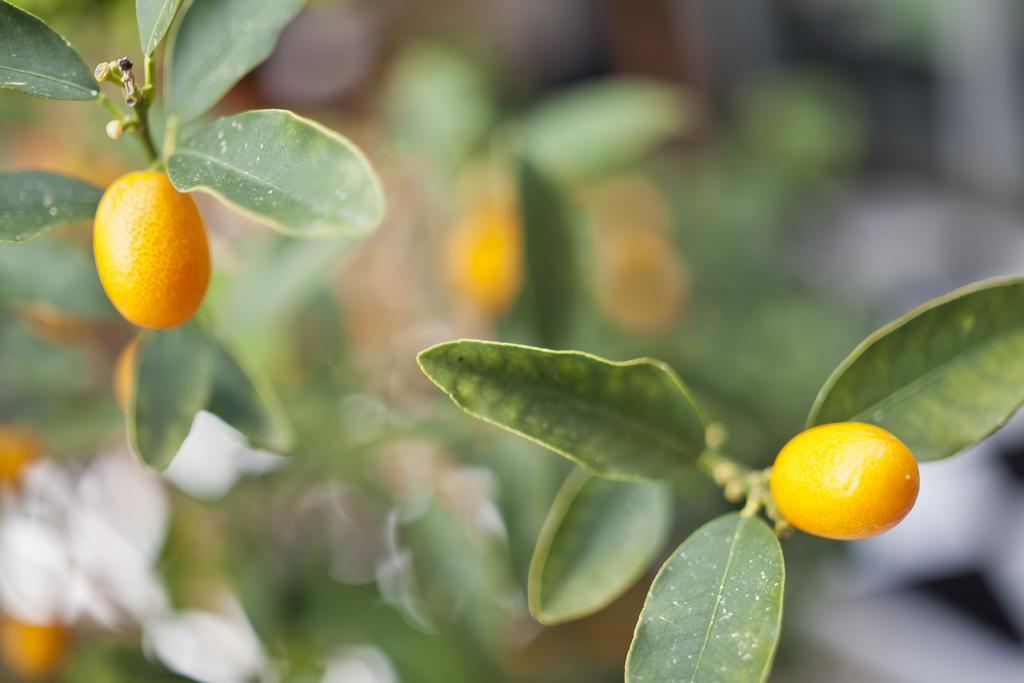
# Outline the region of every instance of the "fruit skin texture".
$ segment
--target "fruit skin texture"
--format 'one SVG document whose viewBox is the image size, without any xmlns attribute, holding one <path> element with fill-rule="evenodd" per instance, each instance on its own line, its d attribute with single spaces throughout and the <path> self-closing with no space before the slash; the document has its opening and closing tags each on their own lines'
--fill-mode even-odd
<svg viewBox="0 0 1024 683">
<path fill-rule="evenodd" d="M 166 175 L 158 172 L 132 172 L 117 179 L 107 189 L 99 204 L 95 218 L 93 246 L 98 273 L 103 286 L 112 303 L 126 319 L 138 326 L 153 328 L 171 328 L 189 320 L 201 304 L 210 279 L 210 254 L 204 223 L 191 196 L 176 191 Z"/>
<path fill-rule="evenodd" d="M 27 623 L 5 615 L 0 620 L 0 651 L 6 668 L 24 680 L 41 680 L 49 678 L 59 666 L 67 649 L 67 634 L 61 625 L 39 625 Z"/>
<path fill-rule="evenodd" d="M 771 494 L 783 517 L 795 527 L 807 533 L 838 540 L 856 540 L 878 535 L 893 527 L 907 515 L 915 503 L 919 489 L 919 472 L 917 463 L 907 446 L 889 432 L 876 426 L 853 421 L 815 426 L 797 435 L 782 448 L 771 471 L 770 480 Z"/>
</svg>

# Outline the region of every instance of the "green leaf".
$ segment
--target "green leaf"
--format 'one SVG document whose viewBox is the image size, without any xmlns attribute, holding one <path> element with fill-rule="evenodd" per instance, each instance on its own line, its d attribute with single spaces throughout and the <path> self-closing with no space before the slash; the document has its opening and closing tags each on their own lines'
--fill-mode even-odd
<svg viewBox="0 0 1024 683">
<path fill-rule="evenodd" d="M 189 432 L 196 414 L 205 407 L 210 396 L 213 374 L 212 347 L 193 323 L 169 330 L 147 333 L 141 338 L 134 393 L 128 412 L 128 433 L 131 446 L 142 462 L 155 469 L 162 470 L 168 466 Z"/>
<path fill-rule="evenodd" d="M 808 417 L 807 426 L 848 420 L 874 424 L 888 430 L 905 442 L 919 461 L 943 459 L 982 440 L 1003 425 L 1024 401 L 1024 279 L 1000 279 L 973 284 L 929 301 L 867 337 L 839 366 L 821 389 Z"/>
<path fill-rule="evenodd" d="M 168 117 L 186 122 L 206 112 L 244 76 L 270 55 L 282 30 L 297 14 L 303 6 L 303 0 L 193 0 L 171 40 L 169 51 L 166 100 Z"/>
<path fill-rule="evenodd" d="M 93 320 L 104 320 L 117 316 L 103 290 L 91 259 L 80 250 L 61 242 L 43 239 L 24 244 L 0 244 L 0 306 L 10 303 L 18 306 L 44 307 L 68 314 Z"/>
<path fill-rule="evenodd" d="M 468 413 L 539 443 L 604 478 L 623 480 L 670 477 L 693 464 L 704 448 L 704 431 L 700 416 L 686 388 L 668 365 L 648 358 L 616 363 L 576 351 L 554 351 L 503 343 L 464 340 L 437 345 L 420 353 L 418 361 L 425 374 Z"/>
<path fill-rule="evenodd" d="M 694 532 L 663 565 L 652 585 L 641 613 L 626 662 L 626 682 L 633 683 L 648 681 L 691 681 L 695 683 L 759 683 L 767 679 L 780 633 L 785 568 L 780 544 L 771 529 L 759 519 L 730 514 L 715 519 Z"/>
<path fill-rule="evenodd" d="M 0 172 L 0 242 L 26 242 L 54 227 L 91 220 L 103 191 L 75 178 L 38 171 L 19 171 L 15 172 Z"/>
<path fill-rule="evenodd" d="M 40 19 L 4 0 L 0 0 L 0 89 L 11 89 L 38 97 L 66 100 L 91 100 L 98 96 L 98 87 L 92 72 L 68 42 Z"/>
<path fill-rule="evenodd" d="M 574 217 L 567 198 L 558 186 L 527 161 L 522 161 L 519 169 L 518 184 L 524 234 L 526 285 L 520 299 L 521 305 L 533 321 L 540 343 L 546 346 L 557 346 L 561 343 L 572 320 L 573 300 L 576 287 L 574 266 L 572 229 Z"/>
<path fill-rule="evenodd" d="M 226 281 L 217 297 L 216 312 L 219 329 L 234 339 L 241 339 L 247 335 L 264 332 L 287 321 L 288 317 L 324 283 L 331 270 L 352 246 L 353 238 L 345 235 L 326 240 L 311 241 L 290 239 L 272 235 L 256 243 L 243 255 L 241 270 Z"/>
<path fill-rule="evenodd" d="M 253 217 L 287 234 L 306 237 L 329 236 L 342 232 L 364 234 L 380 223 L 384 208 L 383 192 L 379 180 L 362 152 L 346 139 L 316 123 L 283 110 L 258 110 L 224 118 L 202 128 L 176 149 L 168 161 L 168 176 L 179 191 L 203 190 L 213 194 Z"/>
<path fill-rule="evenodd" d="M 494 95 L 486 72 L 479 63 L 448 44 L 434 41 L 423 41 L 415 44 L 402 52 L 390 77 L 386 91 L 386 113 L 391 134 L 402 147 L 425 155 L 442 166 L 458 164 L 481 140 L 493 122 L 496 114 Z"/>
<path fill-rule="evenodd" d="M 153 54 L 169 28 L 180 5 L 182 0 L 136 0 L 136 11 L 140 37 L 140 42 L 145 54 L 149 57 Z"/>
<path fill-rule="evenodd" d="M 579 86 L 540 105 L 528 115 L 525 123 L 524 144 L 527 155 L 546 169 L 559 175 L 574 177 L 594 176 L 628 164 L 665 141 L 684 132 L 694 118 L 694 107 L 686 98 L 686 93 L 670 85 L 640 78 L 611 78 Z"/>
<path fill-rule="evenodd" d="M 286 451 L 291 447 L 292 437 L 289 425 L 278 400 L 268 383 L 250 368 L 244 368 L 226 347 L 212 339 L 208 339 L 213 364 L 212 387 L 206 409 L 245 435 L 255 446 L 268 448 L 277 451 Z"/>
<path fill-rule="evenodd" d="M 665 484 L 651 482 L 616 482 L 593 477 L 577 468 L 567 478 L 553 503 L 536 545 L 529 572 L 529 608 L 535 619 L 546 624 L 556 624 L 589 615 L 605 607 L 627 590 L 648 568 L 665 542 L 671 527 L 672 511 L 671 492 Z"/>
</svg>

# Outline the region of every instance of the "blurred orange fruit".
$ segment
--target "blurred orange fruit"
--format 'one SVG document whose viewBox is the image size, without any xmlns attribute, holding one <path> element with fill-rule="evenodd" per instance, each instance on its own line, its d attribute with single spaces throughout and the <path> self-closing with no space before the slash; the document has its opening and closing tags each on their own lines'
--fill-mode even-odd
<svg viewBox="0 0 1024 683">
<path fill-rule="evenodd" d="M 97 268 L 103 286 L 112 303 L 127 320 L 139 326 L 154 328 L 169 328 L 187 322 L 201 305 L 210 279 L 210 253 L 204 223 L 191 196 L 176 191 L 165 174 L 145 171 L 126 174 L 110 184 L 99 204 L 94 223 L 94 249 Z"/>
<path fill-rule="evenodd" d="M 669 233 L 670 224 L 668 208 L 659 192 L 650 182 L 639 177 L 628 176 L 609 181 L 592 191 L 587 202 L 594 229 L 594 292 L 600 307 L 610 319 L 625 330 L 640 334 L 653 334 L 669 330 L 681 317 L 689 297 L 689 277 Z"/>
<path fill-rule="evenodd" d="M 139 339 L 136 337 L 127 344 L 120 352 L 114 365 L 112 381 L 115 397 L 122 410 L 127 411 L 134 389 L 134 376 L 138 355 Z"/>
<path fill-rule="evenodd" d="M 501 196 L 492 196 L 480 201 L 469 209 L 455 225 L 449 237 L 446 263 L 449 281 L 456 296 L 488 316 L 496 317 L 508 309 L 521 289 L 523 277 L 523 239 L 519 211 L 513 199 Z"/>
<path fill-rule="evenodd" d="M 43 450 L 43 444 L 41 439 L 35 431 L 27 427 L 0 424 L 0 484 L 17 482 L 25 466 L 40 456 Z"/>
<path fill-rule="evenodd" d="M 919 491 L 919 472 L 917 463 L 907 446 L 889 432 L 877 426 L 855 422 L 844 422 L 816 426 L 802 432 L 789 441 L 779 453 L 770 473 L 771 495 L 783 517 L 795 527 L 810 534 L 838 540 L 858 540 L 883 533 L 899 523 L 912 509 Z"/>
<path fill-rule="evenodd" d="M 67 635 L 63 626 L 54 624 L 44 625 L 30 624 L 6 615 L 0 618 L 0 651 L 6 668 L 21 678 L 27 680 L 41 680 L 47 678 L 57 670 L 67 649 Z"/>
</svg>

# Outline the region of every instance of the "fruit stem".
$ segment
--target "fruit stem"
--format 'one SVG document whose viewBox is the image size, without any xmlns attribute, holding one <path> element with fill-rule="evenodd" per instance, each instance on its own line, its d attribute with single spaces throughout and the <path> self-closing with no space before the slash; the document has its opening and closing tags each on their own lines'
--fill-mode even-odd
<svg viewBox="0 0 1024 683">
<path fill-rule="evenodd" d="M 716 484 L 723 488 L 724 497 L 731 503 L 745 502 L 740 514 L 745 517 L 753 517 L 763 508 L 767 517 L 775 523 L 776 532 L 782 534 L 787 526 L 771 497 L 769 485 L 770 468 L 760 470 L 752 468 L 737 462 L 714 449 L 708 449 L 699 456 L 697 463 L 698 467 L 711 477 Z"/>
</svg>

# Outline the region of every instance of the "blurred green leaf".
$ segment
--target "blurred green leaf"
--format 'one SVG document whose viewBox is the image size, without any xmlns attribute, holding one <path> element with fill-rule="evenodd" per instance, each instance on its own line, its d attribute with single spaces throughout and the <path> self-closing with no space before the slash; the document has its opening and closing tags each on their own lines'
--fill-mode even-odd
<svg viewBox="0 0 1024 683">
<path fill-rule="evenodd" d="M 167 116 L 185 122 L 206 112 L 245 75 L 270 55 L 282 30 L 298 13 L 303 5 L 302 0 L 193 0 L 171 39 L 168 51 L 168 74 L 166 78 L 166 94 Z"/>
<path fill-rule="evenodd" d="M 619 77 L 588 83 L 551 98 L 529 113 L 524 125 L 525 150 L 529 158 L 550 172 L 575 178 L 598 175 L 630 163 L 665 141 L 685 132 L 695 118 L 694 109 L 685 92 L 669 84 L 638 78 Z"/>
<path fill-rule="evenodd" d="M 266 380 L 251 368 L 243 368 L 237 359 L 220 343 L 212 339 L 208 339 L 213 366 L 211 391 L 206 408 L 246 436 L 254 445 L 278 451 L 286 451 L 291 447 L 292 437 L 290 427 L 277 397 Z"/>
<path fill-rule="evenodd" d="M 168 175 L 179 191 L 203 190 L 212 193 L 253 217 L 287 234 L 306 237 L 332 236 L 339 233 L 364 234 L 380 223 L 384 209 L 383 191 L 374 170 L 360 150 L 343 137 L 312 121 L 283 110 L 258 110 L 224 118 L 202 128 L 177 148 L 168 161 Z"/>
<path fill-rule="evenodd" d="M 418 361 L 425 374 L 469 414 L 539 443 L 596 474 L 609 479 L 626 480 L 670 477 L 693 464 L 705 445 L 702 421 L 685 387 L 669 366 L 649 358 L 617 363 L 576 351 L 553 351 L 510 344 L 465 340 L 441 344 L 419 353 Z"/>
<path fill-rule="evenodd" d="M 495 118 L 496 106 L 486 72 L 476 60 L 446 44 L 432 41 L 416 43 L 402 52 L 391 75 L 386 92 L 386 113 L 392 133 L 398 144 L 407 149 L 427 155 L 437 163 L 454 165 L 463 159 L 481 139 Z"/>
<path fill-rule="evenodd" d="M 759 519 L 730 514 L 715 519 L 694 532 L 665 563 L 653 583 L 642 611 L 626 663 L 626 681 L 691 681 L 695 683 L 759 683 L 767 679 L 780 633 L 785 570 L 781 548 L 775 534 Z"/>
<path fill-rule="evenodd" d="M 739 96 L 737 133 L 749 151 L 742 155 L 745 164 L 753 159 L 781 177 L 796 177 L 801 183 L 819 179 L 821 175 L 851 167 L 863 152 L 865 145 L 864 107 L 856 92 L 837 79 L 821 74 L 795 71 L 758 79 L 744 87 Z"/>
<path fill-rule="evenodd" d="M 24 242 L 32 239 L 51 228 L 91 220 L 103 191 L 75 178 L 39 171 L 17 171 L 13 172 L 0 172 L 0 242 Z"/>
<path fill-rule="evenodd" d="M 64 313 L 95 320 L 107 319 L 115 316 L 115 312 L 103 291 L 93 263 L 79 250 L 66 244 L 50 240 L 37 240 L 23 245 L 0 244 L 0 307 L 6 304 L 42 306 Z"/>
<path fill-rule="evenodd" d="M 98 87 L 92 72 L 67 41 L 37 17 L 5 1 L 0 0 L 0 89 L 11 89 L 39 97 L 66 100 L 91 100 L 98 96 Z"/>
<path fill-rule="evenodd" d="M 218 295 L 216 311 L 219 329 L 237 339 L 281 325 L 322 285 L 332 269 L 353 244 L 352 237 L 344 235 L 326 240 L 309 241 L 290 239 L 274 236 L 258 241 L 245 253 L 240 271 L 226 281 Z"/>
<path fill-rule="evenodd" d="M 519 166 L 518 185 L 524 237 L 526 284 L 520 299 L 520 305 L 532 321 L 540 344 L 549 347 L 560 346 L 572 321 L 573 302 L 576 291 L 576 279 L 572 229 L 575 218 L 562 189 L 524 159 Z"/>
<path fill-rule="evenodd" d="M 206 404 L 211 394 L 213 371 L 212 347 L 193 323 L 169 330 L 149 332 L 141 336 L 138 362 L 136 370 L 134 397 L 130 403 L 127 417 L 129 441 L 139 459 L 153 469 L 162 470 L 168 466 L 187 436 L 195 416 Z"/>
<path fill-rule="evenodd" d="M 834 371 L 819 393 L 807 421 L 808 426 L 847 420 L 871 423 L 887 429 L 907 444 L 918 460 L 927 461 L 945 458 L 982 440 L 1003 425 L 1024 400 L 1024 280 L 1014 278 L 975 283 L 929 301 L 867 337 Z"/>
<path fill-rule="evenodd" d="M 180 5 L 182 0 L 136 0 L 136 11 L 141 45 L 145 54 L 149 57 L 153 54 L 169 28 Z"/>
<path fill-rule="evenodd" d="M 24 414 L 22 410 L 50 403 L 55 397 L 81 393 L 88 389 L 89 385 L 95 378 L 90 358 L 82 349 L 72 345 L 54 343 L 33 334 L 30 328 L 13 314 L 0 309 L 0 378 L 0 415 Z"/>
<path fill-rule="evenodd" d="M 593 477 L 577 468 L 568 477 L 554 501 L 537 543 L 531 564 L 529 580 L 529 606 L 534 618 L 545 624 L 561 623 L 589 615 L 605 607 L 629 588 L 648 568 L 665 542 L 671 527 L 672 513 L 672 494 L 665 484 L 650 482 L 633 483 L 609 481 Z"/>
</svg>

